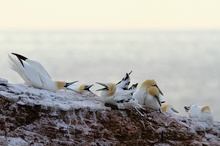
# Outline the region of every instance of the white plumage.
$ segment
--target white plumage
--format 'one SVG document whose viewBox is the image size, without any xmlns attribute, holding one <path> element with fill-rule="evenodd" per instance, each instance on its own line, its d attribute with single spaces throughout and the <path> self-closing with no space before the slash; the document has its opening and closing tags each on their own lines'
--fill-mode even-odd
<svg viewBox="0 0 220 146">
<path fill-rule="evenodd" d="M 34 87 L 51 91 L 56 91 L 60 89 L 65 88 L 74 83 L 76 82 L 74 82 L 68 83 L 60 81 L 53 81 L 47 72 L 41 64 L 35 61 L 29 59 L 19 54 L 13 53 L 11 53 L 17 57 L 18 58 L 14 58 L 9 55 L 10 62 L 11 64 L 11 68 L 20 75 L 27 85 Z"/>
<path fill-rule="evenodd" d="M 98 91 L 102 91 L 101 94 L 101 98 L 103 102 L 109 104 L 114 105 L 118 107 L 118 109 L 135 108 L 138 112 L 139 114 L 143 115 L 141 111 L 139 110 L 144 110 L 141 105 L 140 105 L 136 99 L 132 98 L 132 95 L 135 89 L 136 88 L 132 88 L 132 90 L 117 90 L 116 92 L 116 84 L 112 83 L 105 84 L 101 83 L 96 83 L 105 87 L 101 89 L 96 90 Z"/>
<path fill-rule="evenodd" d="M 162 96 L 163 94 L 156 83 L 155 80 L 148 80 L 144 81 L 141 85 L 141 86 L 138 91 L 134 93 L 133 98 L 137 99 L 139 104 L 144 105 L 142 106 L 147 106 L 145 105 L 146 101 L 146 97 L 149 96 L 149 100 L 148 98 L 149 102 L 152 102 L 151 101 L 151 97 L 150 99 L 151 95 L 148 92 L 148 88 L 150 87 L 154 87 L 158 89 L 159 95 L 157 95 L 159 98 L 161 102 L 162 100 L 161 94 Z M 152 100 L 155 100 L 153 97 Z M 156 90 L 155 88 L 154 90 Z M 151 103 L 147 103 L 149 104 Z"/>
<path fill-rule="evenodd" d="M 147 92 L 145 97 L 144 106 L 145 107 L 155 110 L 157 110 L 161 111 L 161 101 L 159 96 L 159 92 L 158 88 L 154 86 L 151 86 L 147 88 Z"/>
<path fill-rule="evenodd" d="M 173 106 L 169 104 L 164 104 L 162 107 L 162 112 L 167 113 L 173 114 L 177 114 L 178 112 L 179 111 L 175 110 Z"/>
<path fill-rule="evenodd" d="M 126 73 L 125 77 L 123 77 L 121 81 L 120 81 L 116 84 L 117 90 L 128 90 L 128 87 L 130 83 L 130 74 L 133 72 L 131 71 L 130 73 Z"/>
<path fill-rule="evenodd" d="M 211 121 L 215 120 L 214 119 L 209 106 L 202 106 L 196 105 L 193 105 L 189 106 L 184 106 L 184 107 L 186 111 L 187 112 L 189 113 L 189 117 L 192 118 L 197 118 L 206 120 Z"/>
</svg>

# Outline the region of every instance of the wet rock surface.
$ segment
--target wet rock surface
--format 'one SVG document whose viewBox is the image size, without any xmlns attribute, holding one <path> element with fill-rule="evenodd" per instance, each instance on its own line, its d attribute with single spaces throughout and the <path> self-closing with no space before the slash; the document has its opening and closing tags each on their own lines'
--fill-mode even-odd
<svg viewBox="0 0 220 146">
<path fill-rule="evenodd" d="M 174 115 L 164 114 L 160 114 L 156 112 L 150 112 L 143 117 L 139 115 L 133 110 L 111 110 L 107 108 L 98 100 L 98 96 L 89 93 L 86 95 L 81 95 L 73 92 L 61 91 L 55 93 L 23 86 L 10 84 L 5 80 L 1 79 L 0 86 L 0 145 L 15 145 L 20 146 L 31 145 L 35 146 L 54 145 L 72 146 L 75 145 L 90 145 L 94 146 L 105 145 L 175 145 L 190 145 L 194 146 L 205 145 L 220 145 L 220 122 L 211 122 Z"/>
</svg>

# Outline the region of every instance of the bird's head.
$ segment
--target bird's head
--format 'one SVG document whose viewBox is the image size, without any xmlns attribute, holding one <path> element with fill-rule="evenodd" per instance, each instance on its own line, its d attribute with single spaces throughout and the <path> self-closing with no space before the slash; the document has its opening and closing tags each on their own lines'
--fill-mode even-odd
<svg viewBox="0 0 220 146">
<path fill-rule="evenodd" d="M 169 108 L 171 108 L 169 104 L 166 104 L 162 106 L 162 112 L 166 112 Z"/>
<path fill-rule="evenodd" d="M 83 93 L 83 91 L 90 91 L 90 89 L 93 85 L 94 84 L 89 85 L 84 84 L 80 85 L 80 86 L 78 90 L 79 93 Z"/>
<path fill-rule="evenodd" d="M 154 86 L 158 88 L 160 94 L 163 95 L 162 91 L 160 89 L 157 84 L 155 80 L 151 79 L 153 80 L 147 80 L 142 83 L 141 88 L 145 88 L 147 90 L 150 86 Z"/>
<path fill-rule="evenodd" d="M 212 111 L 211 110 L 209 106 L 203 106 L 201 110 L 202 114 L 203 113 L 207 111 L 208 112 Z"/>
<path fill-rule="evenodd" d="M 114 94 L 116 90 L 116 84 L 112 83 L 102 84 L 104 83 L 95 82 L 98 84 L 104 87 L 104 88 L 99 89 L 96 91 L 103 91 L 101 92 L 106 94 L 106 96 L 110 96 L 114 95 Z"/>
<path fill-rule="evenodd" d="M 148 86 L 147 92 L 151 95 L 159 98 L 159 92 L 158 88 L 154 86 L 150 86 L 149 88 Z"/>
<path fill-rule="evenodd" d="M 68 85 L 69 86 L 79 81 L 69 82 L 56 81 L 56 83 L 58 90 L 61 89 L 68 89 Z"/>
</svg>

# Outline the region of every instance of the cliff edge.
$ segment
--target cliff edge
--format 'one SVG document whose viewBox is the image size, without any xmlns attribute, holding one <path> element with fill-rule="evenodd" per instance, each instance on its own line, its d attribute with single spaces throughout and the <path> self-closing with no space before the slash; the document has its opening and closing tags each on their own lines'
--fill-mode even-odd
<svg viewBox="0 0 220 146">
<path fill-rule="evenodd" d="M 90 145 L 94 146 L 105 145 L 167 145 L 165 146 L 174 145 L 190 145 L 194 146 L 207 145 L 220 145 L 220 122 L 210 122 L 197 119 L 192 119 L 182 116 L 166 114 L 160 114 L 156 112 L 150 112 L 143 117 L 137 114 L 135 110 L 112 110 L 108 107 L 106 107 L 100 101 L 98 96 L 90 92 L 82 95 L 71 91 L 62 91 L 52 92 L 38 89 L 17 84 L 11 84 L 6 80 L 0 78 L 0 145 L 6 146 L 8 145 L 27 146 L 31 145 L 35 146 L 54 145 L 68 146 L 79 145 Z"/>
</svg>

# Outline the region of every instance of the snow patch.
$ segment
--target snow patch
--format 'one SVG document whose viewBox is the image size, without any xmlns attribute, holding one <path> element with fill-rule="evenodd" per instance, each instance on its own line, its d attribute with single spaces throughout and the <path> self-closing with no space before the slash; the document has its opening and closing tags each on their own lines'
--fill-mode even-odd
<svg viewBox="0 0 220 146">
<path fill-rule="evenodd" d="M 65 111 L 84 108 L 88 108 L 92 110 L 103 109 L 108 109 L 108 108 L 104 106 L 99 97 L 93 93 L 89 92 L 87 92 L 84 94 L 80 94 L 73 91 L 59 90 L 61 91 L 53 92 L 41 89 L 34 88 L 19 84 L 10 84 L 5 80 L 0 78 L 0 85 L 4 85 L 6 87 L 1 87 L 5 89 L 0 89 L 0 95 L 1 95 L 7 98 L 8 100 L 13 101 L 20 105 L 32 105 L 30 106 L 36 105 L 40 105 L 45 108 L 46 108 L 50 107 L 56 109 L 53 111 L 57 111 L 55 110 L 58 109 Z M 52 113 L 56 116 L 56 112 Z"/>
<path fill-rule="evenodd" d="M 7 138 L 8 140 L 8 146 L 28 146 L 28 143 L 26 141 L 19 137 L 17 138 L 9 137 L 11 138 Z"/>
</svg>

